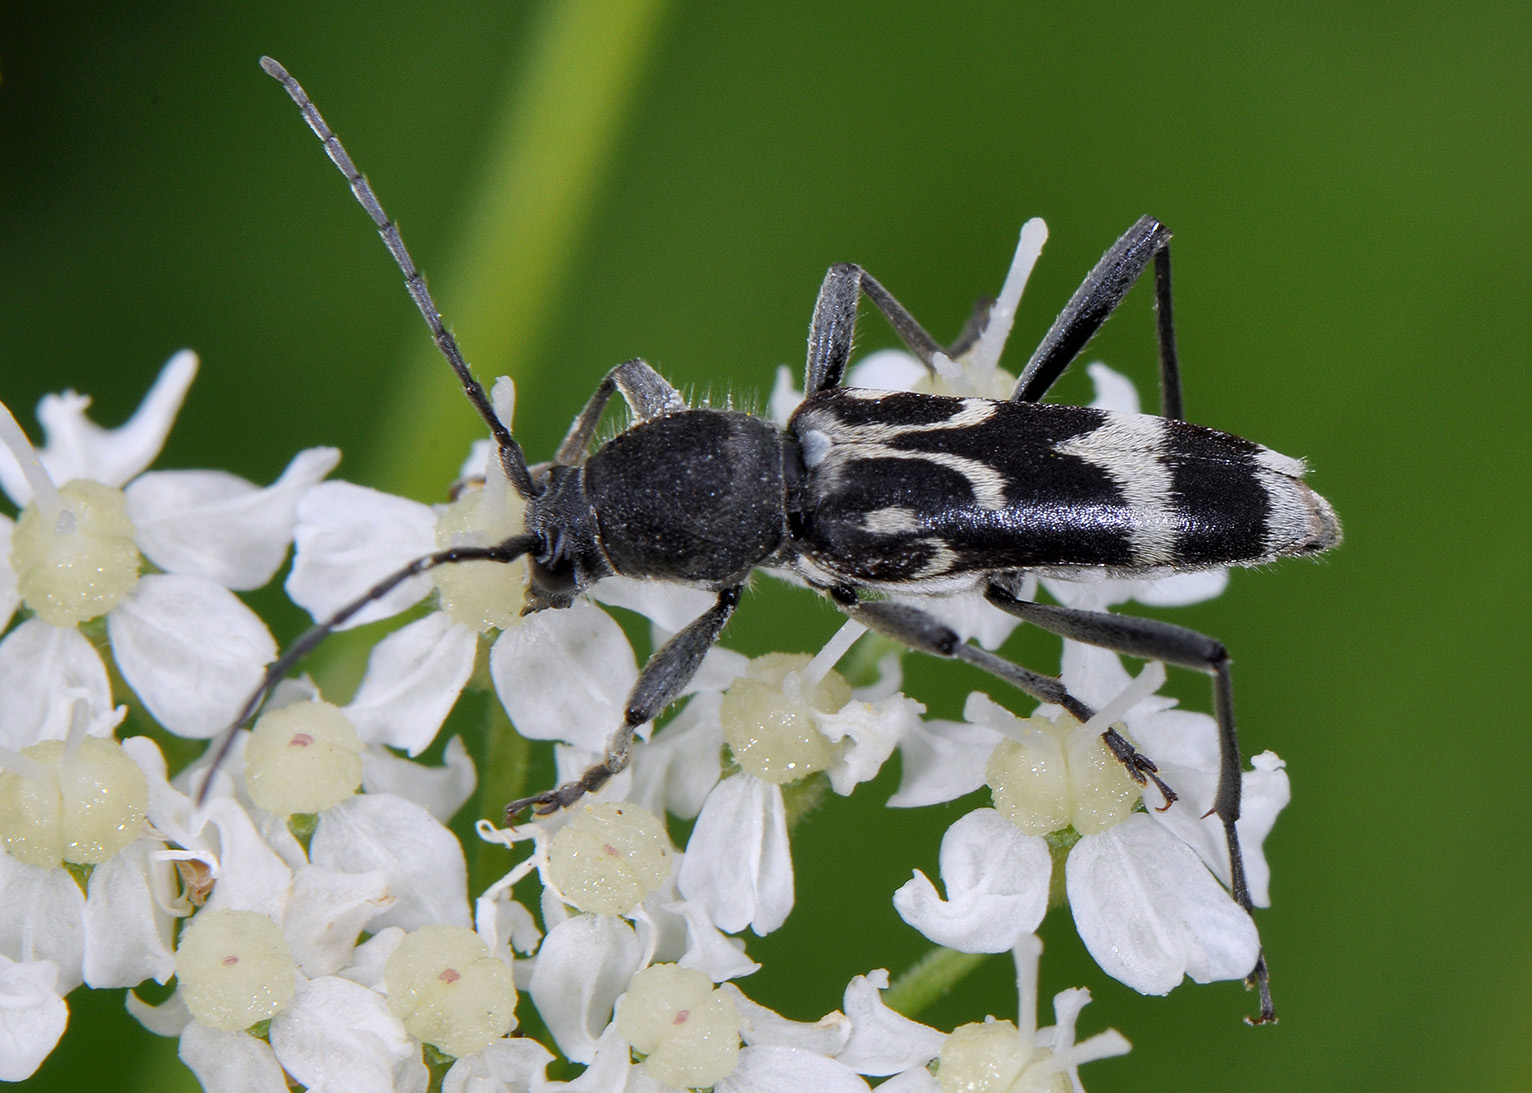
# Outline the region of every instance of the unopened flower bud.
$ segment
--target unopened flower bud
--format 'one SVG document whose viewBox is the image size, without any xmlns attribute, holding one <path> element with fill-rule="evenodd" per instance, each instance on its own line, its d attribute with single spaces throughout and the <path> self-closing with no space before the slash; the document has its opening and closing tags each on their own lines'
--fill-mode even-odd
<svg viewBox="0 0 1532 1093">
<path fill-rule="evenodd" d="M 477 1053 L 515 1028 L 516 992 L 511 968 L 491 954 L 487 945 L 475 932 L 464 927 L 432 924 L 405 935 L 388 959 L 383 973 L 390 1008 L 413 1036 L 454 1057 Z"/>
<path fill-rule="evenodd" d="M 480 633 L 489 629 L 508 629 L 519 624 L 524 598 L 526 563 L 522 558 L 510 564 L 492 561 L 475 561 L 439 567 L 432 571 L 442 609 L 455 621 Z M 490 546 L 525 531 L 523 514 L 524 502 L 511 490 L 493 499 L 499 501 L 499 511 L 491 512 L 491 500 L 485 489 L 468 489 L 436 520 L 436 542 L 441 549 L 462 545 Z"/>
<path fill-rule="evenodd" d="M 202 1024 L 224 1031 L 240 1030 L 272 1017 L 291 999 L 296 987 L 296 967 L 279 926 L 268 917 L 253 911 L 205 910 L 198 913 L 183 932 L 175 956 L 175 970 L 181 993 L 191 1014 Z"/>
<path fill-rule="evenodd" d="M 553 836 L 549 852 L 551 880 L 571 904 L 586 912 L 615 915 L 627 913 L 664 884 L 672 869 L 671 845 L 664 825 L 651 812 L 627 802 L 602 802 L 586 806 Z"/>
<path fill-rule="evenodd" d="M 813 714 L 837 712 L 851 700 L 850 688 L 839 674 L 831 671 L 806 694 L 783 686 L 789 672 L 799 672 L 812 661 L 808 655 L 771 654 L 752 660 L 744 676 L 734 681 L 724 693 L 719 715 L 726 743 L 742 769 L 763 781 L 779 784 L 795 781 L 830 766 L 836 756 L 828 739 L 819 731 Z"/>
<path fill-rule="evenodd" d="M 1142 792 L 1094 732 L 1083 732 L 1081 724 L 1067 714 L 1055 719 L 1036 717 L 1018 721 L 1019 731 L 995 747 L 986 766 L 986 779 L 993 792 L 995 807 L 1028 835 L 1045 835 L 1071 826 L 1081 835 L 1100 833 L 1129 817 Z"/>
<path fill-rule="evenodd" d="M 35 763 L 25 770 L 0 772 L 0 834 L 7 852 L 19 861 L 43 868 L 56 868 L 63 862 L 98 864 L 109 859 L 141 835 L 149 797 L 146 776 L 114 739 L 86 736 L 73 749 L 60 740 L 43 741 L 23 749 L 21 755 Z"/>
<path fill-rule="evenodd" d="M 619 1033 L 638 1051 L 647 1056 L 643 1064 L 650 1077 L 666 1085 L 681 1088 L 701 1088 L 715 1085 L 734 1070 L 740 1048 L 740 1018 L 734 1000 L 718 992 L 704 972 L 662 963 L 636 972 L 625 995 L 619 1000 L 615 1018 Z"/>
<path fill-rule="evenodd" d="M 320 812 L 350 797 L 361 783 L 363 745 L 352 724 L 340 709 L 324 701 L 296 702 L 263 715 L 255 725 L 245 751 L 245 782 L 252 801 L 260 808 L 279 815 Z"/>
<path fill-rule="evenodd" d="M 61 627 L 72 626 L 111 612 L 138 581 L 141 558 L 134 540 L 135 529 L 127 514 L 123 491 L 93 480 L 75 480 L 57 490 L 62 509 L 45 508 L 34 503 L 23 511 L 12 533 L 10 562 L 16 574 L 17 589 L 26 605 L 47 623 Z"/>
</svg>

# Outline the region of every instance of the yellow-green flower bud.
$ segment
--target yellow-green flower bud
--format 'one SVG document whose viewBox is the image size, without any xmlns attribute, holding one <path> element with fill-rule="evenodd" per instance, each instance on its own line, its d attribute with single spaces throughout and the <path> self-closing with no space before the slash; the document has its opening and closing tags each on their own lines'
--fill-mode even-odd
<svg viewBox="0 0 1532 1093">
<path fill-rule="evenodd" d="M 413 1036 L 457 1058 L 478 1052 L 515 1028 L 516 993 L 511 967 L 493 956 L 480 936 L 465 927 L 429 924 L 407 935 L 389 956 L 383 973 L 390 1008 Z"/>
<path fill-rule="evenodd" d="M 718 992 L 704 972 L 661 963 L 639 971 L 633 978 L 625 995 L 619 1000 L 615 1018 L 619 1033 L 638 1051 L 647 1056 L 643 1064 L 650 1077 L 666 1085 L 681 1088 L 701 1088 L 715 1085 L 734 1070 L 740 1048 L 740 1018 L 734 1000 Z"/>
<path fill-rule="evenodd" d="M 31 504 L 22 513 L 12 534 L 10 563 L 17 576 L 17 589 L 26 605 L 46 622 L 59 627 L 73 626 L 111 611 L 138 581 L 141 558 L 134 540 L 135 529 L 127 514 L 123 491 L 92 480 L 76 480 L 59 487 L 58 494 L 63 507 L 55 511 Z"/>
<path fill-rule="evenodd" d="M 586 806 L 552 837 L 549 854 L 551 880 L 568 901 L 583 911 L 611 915 L 627 913 L 664 884 L 672 869 L 671 845 L 663 823 L 650 812 L 628 802 L 602 802 Z"/>
<path fill-rule="evenodd" d="M 296 988 L 297 970 L 279 926 L 266 916 L 253 911 L 201 910 L 182 932 L 175 959 L 175 970 L 181 993 L 191 1014 L 202 1024 L 224 1031 L 241 1030 L 275 1015 L 291 998 Z"/>
<path fill-rule="evenodd" d="M 252 801 L 262 809 L 280 815 L 321 812 L 350 797 L 361 783 L 363 745 L 347 716 L 338 708 L 324 701 L 294 702 L 262 716 L 256 723 L 245 751 L 245 782 Z"/>
</svg>

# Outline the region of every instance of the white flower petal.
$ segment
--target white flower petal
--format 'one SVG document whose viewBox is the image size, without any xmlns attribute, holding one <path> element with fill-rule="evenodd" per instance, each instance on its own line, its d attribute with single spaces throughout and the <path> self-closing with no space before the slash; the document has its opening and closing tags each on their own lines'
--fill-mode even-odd
<svg viewBox="0 0 1532 1093">
<path fill-rule="evenodd" d="M 834 790 L 843 796 L 850 795 L 856 784 L 873 779 L 905 734 L 920 723 L 923 705 L 901 694 L 874 704 L 854 700 L 833 714 L 817 714 L 814 719 L 819 730 L 833 745 L 848 741 L 826 772 Z"/>
<path fill-rule="evenodd" d="M 58 968 L 49 960 L 16 962 L 0 954 L 0 1081 L 18 1082 L 30 1077 L 53 1050 L 67 1025 L 68 1017 L 67 1005 L 55 990 Z"/>
<path fill-rule="evenodd" d="M 745 996 L 734 983 L 721 984 L 719 990 L 733 1000 L 740 1016 L 741 1038 L 749 1045 L 794 1048 L 822 1056 L 835 1056 L 847 1046 L 853 1032 L 849 1018 L 838 1011 L 833 1011 L 816 1021 L 808 1022 L 790 1020 Z"/>
<path fill-rule="evenodd" d="M 157 1006 L 146 1003 L 130 990 L 125 995 L 125 1007 L 128 1013 L 140 1022 L 143 1027 L 154 1034 L 167 1037 L 178 1037 L 194 1021 L 187 1007 L 182 993 L 178 990 L 166 1001 Z"/>
<path fill-rule="evenodd" d="M 919 871 L 893 895 L 895 909 L 907 923 L 938 944 L 969 953 L 994 953 L 1009 950 L 1018 939 L 1034 931 L 1046 912 L 1052 865 L 1045 839 L 1024 834 L 994 809 L 977 809 L 956 821 L 943 836 L 939 857 L 940 873 L 948 898 L 943 901 L 930 881 Z"/>
<path fill-rule="evenodd" d="M 280 923 L 286 910 L 292 871 L 263 839 L 254 822 L 238 801 L 231 797 L 213 797 L 205 804 L 191 823 L 204 825 L 190 832 L 187 840 L 176 839 L 189 850 L 205 846 L 213 857 L 214 888 L 206 903 L 206 908 L 255 911 Z M 210 844 L 208 839 L 216 833 L 216 841 Z"/>
<path fill-rule="evenodd" d="M 705 691 L 692 697 L 684 708 L 651 739 L 635 750 L 629 769 L 632 773 L 632 787 L 626 798 L 659 816 L 669 812 L 684 819 L 695 817 L 722 774 L 721 748 L 723 743 L 722 730 L 718 715 L 722 697 L 718 691 Z"/>
<path fill-rule="evenodd" d="M 495 1041 L 481 1051 L 454 1062 L 442 1082 L 442 1093 L 518 1093 L 542 1087 L 547 1065 L 555 1056 L 536 1041 L 527 1037 L 514 1037 Z"/>
<path fill-rule="evenodd" d="M 648 618 L 668 633 L 676 632 L 711 608 L 717 600 L 716 593 L 670 582 L 641 580 L 617 576 L 604 579 L 592 590 L 592 597 L 600 602 L 634 611 Z"/>
<path fill-rule="evenodd" d="M 69 873 L 62 869 L 44 869 L 20 863 L 6 854 L 0 853 L 0 925 L 0 952 L 24 963 L 42 960 L 51 961 L 57 969 L 57 993 L 66 995 L 82 982 L 82 964 L 84 944 L 84 895 Z"/>
<path fill-rule="evenodd" d="M 938 1054 L 946 1035 L 938 1030 L 914 1021 L 892 1010 L 882 1002 L 881 992 L 889 987 L 888 971 L 879 968 L 865 976 L 856 976 L 848 986 L 844 998 L 844 1011 L 851 1023 L 851 1039 L 836 1055 L 837 1060 L 862 1074 L 877 1076 L 891 1075 L 913 1067 L 922 1066 Z"/>
<path fill-rule="evenodd" d="M 990 650 L 998 649 L 1021 623 L 1019 619 L 1002 611 L 986 600 L 981 591 L 976 591 L 939 596 L 895 596 L 890 598 L 914 606 L 956 631 L 963 640 L 974 639 L 984 648 Z"/>
<path fill-rule="evenodd" d="M 700 903 L 718 929 L 734 934 L 749 925 L 757 935 L 765 936 L 783 924 L 794 903 L 793 874 L 781 787 L 738 773 L 717 784 L 700 812 L 678 871 L 678 888 L 686 899 Z"/>
<path fill-rule="evenodd" d="M 466 891 L 466 866 L 460 842 L 422 807 L 388 794 L 357 795 L 322 813 L 310 845 L 310 859 L 314 865 L 354 872 L 381 869 L 387 874 L 389 893 L 399 901 L 371 923 L 373 931 L 392 924 L 410 930 L 434 923 L 470 927 L 471 923 Z"/>
<path fill-rule="evenodd" d="M 743 1048 L 733 1072 L 714 1086 L 716 1093 L 801 1093 L 808 1088 L 821 1093 L 865 1093 L 870 1086 L 852 1070 L 831 1058 L 792 1047 L 763 1046 Z"/>
<path fill-rule="evenodd" d="M 20 601 L 16 575 L 10 564 L 11 551 L 11 535 L 15 525 L 13 520 L 0 514 L 0 633 L 7 627 Z"/>
<path fill-rule="evenodd" d="M 38 454 L 51 479 L 58 485 L 76 479 L 90 479 L 120 487 L 144 470 L 158 454 L 198 367 L 197 355 L 184 349 L 168 361 L 145 399 L 133 416 L 118 429 L 103 429 L 84 416 L 91 399 L 71 391 L 43 396 L 36 413 L 48 441 Z M 0 484 L 20 508 L 31 501 L 31 490 L 9 450 L 0 450 Z"/>
<path fill-rule="evenodd" d="M 1132 598 L 1139 603 L 1154 606 L 1183 606 L 1201 602 L 1218 597 L 1225 591 L 1229 582 L 1229 570 L 1224 567 L 1194 572 L 1174 574 L 1153 581 L 1141 582 L 1142 586 L 1135 590 Z"/>
<path fill-rule="evenodd" d="M 436 550 L 435 516 L 427 505 L 341 481 L 326 481 L 308 490 L 298 504 L 293 568 L 284 586 L 290 598 L 319 620 L 366 594 L 379 581 L 415 560 Z M 424 598 L 434 587 L 428 574 L 409 579 L 380 600 L 359 611 L 342 629 L 390 617 Z"/>
<path fill-rule="evenodd" d="M 555 1082 L 532 1087 L 536 1093 L 556 1090 L 566 1093 L 671 1093 L 647 1076 L 643 1069 L 634 1065 L 631 1058 L 631 1050 L 613 1021 L 602 1034 L 595 1047 L 593 1060 L 583 1073 L 571 1081 L 562 1083 Z"/>
<path fill-rule="evenodd" d="M 1199 982 L 1244 978 L 1254 967 L 1261 945 L 1253 922 L 1211 875 L 1193 850 L 1144 814 L 1136 814 L 1107 832 L 1083 837 L 1071 851 L 1066 866 L 1066 888 L 1079 935 L 1104 971 L 1143 994 L 1166 994 L 1187 975 Z"/>
<path fill-rule="evenodd" d="M 691 901 L 680 901 L 665 904 L 663 909 L 684 918 L 686 926 L 686 950 L 675 962 L 681 966 L 702 971 L 715 983 L 752 974 L 761 967 L 745 954 L 743 942 L 719 932 L 707 916 L 705 908 Z"/>
<path fill-rule="evenodd" d="M 903 1072 L 889 1079 L 877 1087 L 880 1093 L 943 1093 L 935 1076 L 923 1066 Z"/>
<path fill-rule="evenodd" d="M 560 1050 L 571 1060 L 589 1064 L 595 1056 L 598 1038 L 611 1021 L 613 1006 L 643 962 L 642 947 L 631 925 L 616 916 L 578 913 L 552 928 L 539 949 L 528 992 Z"/>
<path fill-rule="evenodd" d="M 985 786 L 987 760 L 1003 736 L 988 726 L 965 721 L 932 720 L 913 724 L 898 744 L 902 761 L 902 774 L 900 788 L 887 802 L 890 807 L 910 808 L 951 801 Z"/>
<path fill-rule="evenodd" d="M 180 1036 L 179 1057 L 193 1072 L 206 1090 L 215 1090 L 219 1093 L 285 1093 L 288 1089 L 286 1078 L 270 1045 L 241 1030 L 226 1032 L 193 1021 Z"/>
<path fill-rule="evenodd" d="M 520 626 L 503 633 L 491 649 L 490 668 L 496 690 L 518 732 L 531 739 L 564 741 L 578 748 L 600 753 L 610 734 L 623 723 L 626 699 L 638 675 L 634 657 L 625 635 L 611 618 L 593 605 L 578 603 L 566 610 L 544 610 L 525 619 Z"/>
<path fill-rule="evenodd" d="M 343 709 L 364 742 L 402 748 L 414 757 L 430 744 L 473 671 L 478 639 L 473 630 L 454 622 L 446 612 L 434 612 L 391 633 L 373 648 L 364 679 L 351 703 Z"/>
<path fill-rule="evenodd" d="M 263 489 L 237 476 L 221 471 L 165 471 L 144 473 L 125 488 L 128 512 L 136 530 L 135 539 L 143 554 L 163 571 L 204 577 L 235 591 L 263 587 L 281 566 L 292 538 L 299 498 L 333 469 L 341 455 L 336 448 L 312 448 L 299 453 L 273 485 Z"/>
<path fill-rule="evenodd" d="M 1094 386 L 1094 399 L 1090 405 L 1094 408 L 1133 414 L 1141 413 L 1141 404 L 1135 383 L 1125 375 L 1098 361 L 1086 365 L 1086 370 Z"/>
<path fill-rule="evenodd" d="M 84 907 L 85 941 L 83 955 L 83 978 L 93 988 L 131 987 L 150 977 L 163 984 L 175 972 L 172 939 L 174 919 L 163 909 L 175 892 L 171 863 L 154 856 L 164 845 L 157 839 L 141 838 L 92 870 L 88 885 L 88 898 Z"/>
<path fill-rule="evenodd" d="M 55 627 L 35 617 L 22 623 L 0 642 L 0 745 L 17 750 L 46 739 L 66 739 L 74 714 L 74 698 L 85 699 L 87 721 L 95 724 L 113 709 L 107 671 L 94 647 L 76 629 Z"/>
<path fill-rule="evenodd" d="M 401 797 L 424 808 L 441 823 L 447 823 L 473 794 L 477 784 L 475 767 L 460 737 L 453 737 L 445 748 L 442 767 L 430 766 L 395 756 L 381 748 L 369 748 L 363 755 L 363 788 L 370 794 L 386 793 Z"/>
<path fill-rule="evenodd" d="M 389 893 L 387 876 L 380 869 L 364 872 L 344 872 L 308 865 L 297 871 L 294 877 L 286 915 L 282 922 L 283 935 L 301 972 L 311 978 L 336 973 L 349 963 L 360 933 L 375 917 L 393 905 L 394 897 Z"/>
<path fill-rule="evenodd" d="M 797 388 L 795 372 L 786 365 L 779 365 L 775 373 L 773 388 L 768 400 L 768 418 L 784 429 L 803 398 L 803 392 Z"/>
<path fill-rule="evenodd" d="M 264 678 L 264 666 L 276 658 L 277 648 L 263 622 L 228 590 L 206 578 L 171 575 L 146 575 L 108 617 L 108 631 L 114 657 L 125 679 L 159 723 L 175 735 L 208 740 L 228 727 Z"/>
<path fill-rule="evenodd" d="M 396 926 L 383 928 L 353 950 L 350 964 L 337 974 L 341 977 L 373 990 L 384 992 L 384 974 L 387 962 L 406 935 L 405 931 Z"/>
<path fill-rule="evenodd" d="M 345 1090 L 349 1093 L 394 1093 L 393 1067 L 417 1051 L 400 1021 L 390 1012 L 383 995 L 338 977 L 326 977 L 311 981 L 300 978 L 292 1001 L 271 1020 L 270 1043 L 284 1069 L 297 1081 L 314 1090 Z"/>
<path fill-rule="evenodd" d="M 930 377 L 931 372 L 921 361 L 903 350 L 885 349 L 867 355 L 849 369 L 845 386 L 899 391 L 912 389 L 917 383 Z"/>
</svg>

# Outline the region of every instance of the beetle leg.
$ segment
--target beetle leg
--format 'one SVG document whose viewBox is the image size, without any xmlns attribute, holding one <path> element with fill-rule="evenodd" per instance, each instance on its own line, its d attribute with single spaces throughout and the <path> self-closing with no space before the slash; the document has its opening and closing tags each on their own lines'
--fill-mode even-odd
<svg viewBox="0 0 1532 1093">
<path fill-rule="evenodd" d="M 530 807 L 539 815 L 547 815 L 569 806 L 586 794 L 596 791 L 628 765 L 631 743 L 636 729 L 657 716 L 680 695 L 699 668 L 707 651 L 712 647 L 739 602 L 741 586 L 733 586 L 720 591 L 715 605 L 678 632 L 648 659 L 628 697 L 622 725 L 609 738 L 603 761 L 588 768 L 579 778 L 554 789 L 512 802 L 506 809 L 507 823 L 513 823 L 515 815 Z"/>
<path fill-rule="evenodd" d="M 806 396 L 839 386 L 851 354 L 859 296 L 864 293 L 885 317 L 911 351 L 930 369 L 934 355 L 945 352 L 940 345 L 886 289 L 860 267 L 849 263 L 839 263 L 827 272 L 816 303 L 810 329 L 804 391 Z"/>
<path fill-rule="evenodd" d="M 564 466 L 581 466 L 589 455 L 588 447 L 611 395 L 620 390 L 637 423 L 686 408 L 685 402 L 678 391 L 641 358 L 634 358 L 610 370 L 575 420 L 555 456 L 555 463 Z"/>
<path fill-rule="evenodd" d="M 1096 264 L 1059 314 L 1018 379 L 1010 401 L 1033 402 L 1040 400 L 1110 316 L 1153 259 L 1155 266 L 1155 293 L 1163 417 L 1182 420 L 1183 412 L 1179 366 L 1176 352 L 1172 309 L 1169 244 L 1172 233 L 1155 219 L 1146 215 L 1125 232 Z"/>
<path fill-rule="evenodd" d="M 1223 643 L 1191 629 L 1158 620 L 1020 600 L 993 582 L 986 591 L 986 599 L 1001 610 L 1062 637 L 1131 656 L 1159 661 L 1204 672 L 1212 678 L 1215 715 L 1219 731 L 1220 773 L 1212 813 L 1217 815 L 1223 826 L 1230 860 L 1231 895 L 1247 913 L 1253 913 L 1237 831 L 1241 799 L 1241 756 L 1234 715 L 1230 658 Z M 1263 954 L 1251 975 L 1261 993 L 1259 1024 L 1274 1019 Z"/>
<path fill-rule="evenodd" d="M 307 630 L 291 643 L 267 668 L 260 684 L 212 751 L 207 776 L 198 792 L 197 803 L 201 804 L 205 799 L 214 774 L 229 751 L 237 731 L 251 721 L 269 692 L 305 657 L 322 641 L 370 604 L 380 600 L 396 587 L 413 577 L 441 566 L 470 561 L 512 562 L 540 548 L 541 536 L 523 533 L 492 546 L 464 546 L 454 547 L 419 558 L 384 578 L 362 595 Z"/>
</svg>

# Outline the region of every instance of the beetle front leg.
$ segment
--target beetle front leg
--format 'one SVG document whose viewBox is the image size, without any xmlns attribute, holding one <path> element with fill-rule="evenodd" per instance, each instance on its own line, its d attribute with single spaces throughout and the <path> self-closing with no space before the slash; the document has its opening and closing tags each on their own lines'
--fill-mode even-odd
<svg viewBox="0 0 1532 1093">
<path fill-rule="evenodd" d="M 739 602 L 742 586 L 732 586 L 721 591 L 714 606 L 683 628 L 650 657 L 629 694 L 624 711 L 624 724 L 610 736 L 602 762 L 589 767 L 579 778 L 548 791 L 512 802 L 506 809 L 507 823 L 513 823 L 517 814 L 531 807 L 537 815 L 549 815 L 569 806 L 586 794 L 595 792 L 628 766 L 634 730 L 657 716 L 680 695 L 699 668 L 708 650 L 713 646 Z"/>
</svg>

